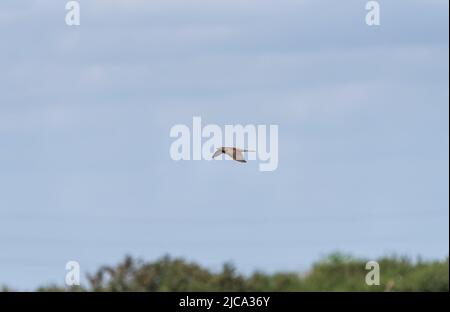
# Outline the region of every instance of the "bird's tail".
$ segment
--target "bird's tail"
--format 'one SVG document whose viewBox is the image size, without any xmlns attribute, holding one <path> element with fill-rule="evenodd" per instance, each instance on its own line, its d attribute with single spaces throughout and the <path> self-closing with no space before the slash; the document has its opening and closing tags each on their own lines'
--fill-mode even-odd
<svg viewBox="0 0 450 312">
<path fill-rule="evenodd" d="M 256 150 L 245 150 L 244 148 L 243 152 L 256 152 Z"/>
</svg>

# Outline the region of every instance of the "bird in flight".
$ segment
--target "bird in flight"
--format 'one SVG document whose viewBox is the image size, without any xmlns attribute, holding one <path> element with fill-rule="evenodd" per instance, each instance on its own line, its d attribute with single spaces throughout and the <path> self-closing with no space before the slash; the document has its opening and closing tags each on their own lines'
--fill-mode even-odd
<svg viewBox="0 0 450 312">
<path fill-rule="evenodd" d="M 229 156 L 234 160 L 238 162 L 244 163 L 248 162 L 244 159 L 243 152 L 256 152 L 249 150 L 245 150 L 233 147 L 221 147 L 216 149 L 216 151 L 212 157 L 213 158 L 214 158 L 222 154 L 225 154 Z"/>
</svg>

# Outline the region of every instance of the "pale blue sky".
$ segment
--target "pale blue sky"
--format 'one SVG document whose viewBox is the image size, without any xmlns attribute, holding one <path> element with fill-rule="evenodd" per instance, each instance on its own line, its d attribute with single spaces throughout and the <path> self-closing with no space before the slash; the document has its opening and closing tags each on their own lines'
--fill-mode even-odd
<svg viewBox="0 0 450 312">
<path fill-rule="evenodd" d="M 233 261 L 240 271 L 307 270 L 315 260 L 335 250 L 369 258 L 394 253 L 440 260 L 449 254 L 449 176 L 448 1 L 381 1 L 381 27 L 367 27 L 364 21 L 366 1 L 303 1 L 227 0 L 81 1 L 81 27 L 69 27 L 64 24 L 65 1 L 43 0 L 25 1 L 2 0 L 0 6 L 0 283 L 27 290 L 52 281 L 63 285 L 67 260 L 79 260 L 83 273 L 92 272 L 101 265 L 118 263 L 126 253 L 151 261 L 167 253 L 193 260 L 215 270 L 225 261 Z M 193 116 L 202 116 L 204 123 L 231 124 L 279 124 L 279 169 L 272 173 L 259 172 L 255 161 L 243 166 L 228 162 L 174 162 L 169 158 L 170 127 L 179 123 L 191 124 Z"/>
</svg>

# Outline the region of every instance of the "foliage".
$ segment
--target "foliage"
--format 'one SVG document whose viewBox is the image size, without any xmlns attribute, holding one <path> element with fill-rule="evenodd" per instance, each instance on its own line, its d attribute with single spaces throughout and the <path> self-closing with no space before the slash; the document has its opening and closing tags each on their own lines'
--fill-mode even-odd
<svg viewBox="0 0 450 312">
<path fill-rule="evenodd" d="M 448 258 L 442 261 L 425 262 L 421 260 L 414 262 L 407 258 L 387 257 L 378 260 L 380 267 L 380 286 L 368 286 L 365 282 L 365 276 L 368 272 L 365 268 L 366 260 L 338 253 L 334 253 L 316 263 L 308 273 L 302 274 L 290 272 L 269 274 L 262 272 L 255 272 L 249 276 L 245 276 L 237 272 L 232 264 L 226 263 L 219 272 L 213 272 L 196 264 L 166 256 L 154 262 L 144 262 L 127 256 L 122 262 L 115 266 L 103 266 L 95 273 L 88 276 L 88 285 L 84 287 L 71 288 L 67 289 L 55 286 L 41 287 L 38 291 L 449 291 L 449 262 Z"/>
</svg>

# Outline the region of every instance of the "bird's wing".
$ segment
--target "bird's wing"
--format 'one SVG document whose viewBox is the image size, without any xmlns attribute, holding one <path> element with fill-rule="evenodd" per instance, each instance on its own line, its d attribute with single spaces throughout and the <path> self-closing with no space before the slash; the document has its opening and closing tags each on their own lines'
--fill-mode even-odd
<svg viewBox="0 0 450 312">
<path fill-rule="evenodd" d="M 222 150 L 217 150 L 212 157 L 213 158 L 214 158 L 222 154 Z"/>
<path fill-rule="evenodd" d="M 246 160 L 245 160 L 243 155 L 241 151 L 234 148 L 227 148 L 225 151 L 226 154 L 230 156 L 234 160 L 239 162 L 246 163 Z"/>
</svg>

